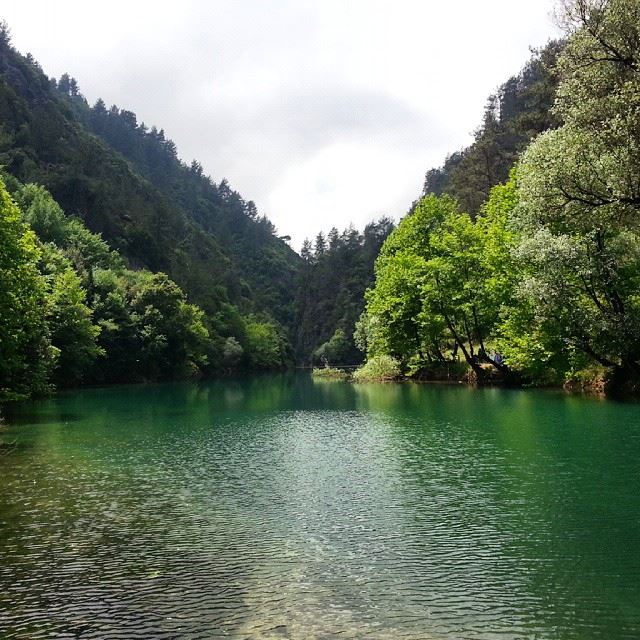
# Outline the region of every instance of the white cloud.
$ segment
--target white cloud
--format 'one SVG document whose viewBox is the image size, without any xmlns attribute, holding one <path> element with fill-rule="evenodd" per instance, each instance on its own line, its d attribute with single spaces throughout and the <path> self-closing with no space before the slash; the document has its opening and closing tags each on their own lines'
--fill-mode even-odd
<svg viewBox="0 0 640 640">
<path fill-rule="evenodd" d="M 541 45 L 557 34 L 549 17 L 553 1 L 453 0 L 447 3 L 418 0 L 275 0 L 152 2 L 147 1 L 98 3 L 63 0 L 56 2 L 9 0 L 2 8 L 19 50 L 32 52 L 50 76 L 72 73 L 90 102 L 98 97 L 136 112 L 138 120 L 164 128 L 186 161 L 197 157 L 216 181 L 224 177 L 247 199 L 252 199 L 298 247 L 303 238 L 335 225 L 342 229 L 352 221 L 360 226 L 379 214 L 402 215 L 419 192 L 426 169 L 440 164 L 446 154 L 468 144 L 488 94 L 526 62 L 529 45 Z"/>
</svg>

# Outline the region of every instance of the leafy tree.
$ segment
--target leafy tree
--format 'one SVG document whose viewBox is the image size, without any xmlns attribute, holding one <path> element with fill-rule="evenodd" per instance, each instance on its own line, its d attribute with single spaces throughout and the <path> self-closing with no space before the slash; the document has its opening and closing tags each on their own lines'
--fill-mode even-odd
<svg viewBox="0 0 640 640">
<path fill-rule="evenodd" d="M 92 312 L 86 304 L 86 292 L 82 287 L 81 280 L 71 267 L 69 262 L 62 268 L 54 267 L 48 279 L 49 283 L 47 295 L 46 316 L 52 345 L 60 352 L 52 373 L 54 382 L 60 386 L 73 386 L 84 380 L 97 357 L 104 355 L 104 351 L 97 344 L 96 339 L 100 332 L 100 328 L 92 323 Z M 43 252 L 57 251 L 50 247 Z"/>
<path fill-rule="evenodd" d="M 119 254 L 111 249 L 101 236 L 88 230 L 81 220 L 67 216 L 51 195 L 44 187 L 32 183 L 19 187 L 15 193 L 16 200 L 22 212 L 23 218 L 35 232 L 42 242 L 52 243 L 61 250 L 72 263 L 74 268 L 82 277 L 84 286 L 90 286 L 91 273 L 94 268 L 111 269 L 120 269 L 125 265 Z"/>
<path fill-rule="evenodd" d="M 543 134 L 526 151 L 518 174 L 520 203 L 514 213 L 514 226 L 523 238 L 515 254 L 525 274 L 519 293 L 527 313 L 511 325 L 509 334 L 522 361 L 537 365 L 562 353 L 567 370 L 573 354 L 578 353 L 613 369 L 620 378 L 640 374 L 640 243 L 639 226 L 640 192 L 637 178 L 640 173 L 640 5 L 634 0 L 573 0 L 564 4 L 564 21 L 571 35 L 558 64 L 562 79 L 555 111 L 564 123 L 560 129 Z"/>
<path fill-rule="evenodd" d="M 376 264 L 376 284 L 367 294 L 367 309 L 358 326 L 357 340 L 367 348 L 367 356 L 390 355 L 419 367 L 456 358 L 459 349 L 480 380 L 488 375 L 483 363 L 506 374 L 508 369 L 502 358 L 490 355 L 487 342 L 494 336 L 505 302 L 510 298 L 514 283 L 509 251 L 510 233 L 507 228 L 508 215 L 515 203 L 515 181 L 493 189 L 489 202 L 475 222 L 467 214 L 459 213 L 456 201 L 447 196 L 428 196 L 423 198 L 386 241 Z"/>
<path fill-rule="evenodd" d="M 240 362 L 244 352 L 243 348 L 236 338 L 232 337 L 228 337 L 225 341 L 223 349 L 223 360 L 225 365 L 230 368 L 235 368 Z"/>
<path fill-rule="evenodd" d="M 0 180 L 0 400 L 40 392 L 47 390 L 48 376 L 55 360 L 55 352 L 50 346 L 48 329 L 45 318 L 45 307 L 46 283 L 38 270 L 37 263 L 40 257 L 35 236 L 20 220 L 20 213 Z"/>
<path fill-rule="evenodd" d="M 246 337 L 249 365 L 254 369 L 269 369 L 278 368 L 284 366 L 286 362 L 285 349 L 285 341 L 278 331 L 277 327 L 273 323 L 261 321 L 256 318 L 249 318 L 246 324 Z"/>
<path fill-rule="evenodd" d="M 143 271 L 124 271 L 117 273 L 107 270 L 97 270 L 95 276 L 95 317 L 102 330 L 100 336 L 99 343 L 106 353 L 106 362 L 99 367 L 104 381 L 159 380 L 173 379 L 198 374 L 208 363 L 208 353 L 211 346 L 202 310 L 186 302 L 185 296 L 178 286 L 163 273 L 155 274 Z"/>
<path fill-rule="evenodd" d="M 344 332 L 341 328 L 337 328 L 330 340 L 324 343 L 313 352 L 314 361 L 333 365 L 350 364 L 350 354 L 352 350 L 352 344 Z"/>
</svg>

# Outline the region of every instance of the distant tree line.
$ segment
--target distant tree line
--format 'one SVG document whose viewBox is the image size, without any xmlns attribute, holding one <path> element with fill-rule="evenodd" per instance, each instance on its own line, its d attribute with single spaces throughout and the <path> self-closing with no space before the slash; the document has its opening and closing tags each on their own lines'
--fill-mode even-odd
<svg viewBox="0 0 640 640">
<path fill-rule="evenodd" d="M 353 336 L 356 322 L 364 307 L 364 292 L 373 282 L 373 269 L 375 260 L 384 241 L 393 228 L 393 221 L 384 217 L 367 225 L 362 233 L 351 226 L 340 233 L 336 228 L 332 228 L 326 237 L 322 232 L 318 234 L 313 243 L 308 239 L 304 241 L 301 251 L 303 263 L 299 272 L 295 305 L 294 342 L 298 360 L 308 365 L 317 364 L 347 365 L 360 363 L 364 355 L 354 343 Z"/>
</svg>

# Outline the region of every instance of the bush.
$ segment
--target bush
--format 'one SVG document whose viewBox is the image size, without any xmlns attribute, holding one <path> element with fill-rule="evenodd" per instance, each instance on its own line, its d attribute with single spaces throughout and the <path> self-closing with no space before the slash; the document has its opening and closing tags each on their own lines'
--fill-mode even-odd
<svg viewBox="0 0 640 640">
<path fill-rule="evenodd" d="M 347 380 L 349 377 L 349 373 L 343 370 L 335 368 L 329 367 L 324 367 L 322 368 L 314 368 L 312 371 L 312 377 L 327 380 Z"/>
<path fill-rule="evenodd" d="M 379 355 L 371 358 L 360 368 L 354 372 L 353 377 L 356 382 L 379 381 L 389 381 L 394 380 L 400 377 L 402 372 L 399 362 L 391 356 L 385 355 Z"/>
</svg>

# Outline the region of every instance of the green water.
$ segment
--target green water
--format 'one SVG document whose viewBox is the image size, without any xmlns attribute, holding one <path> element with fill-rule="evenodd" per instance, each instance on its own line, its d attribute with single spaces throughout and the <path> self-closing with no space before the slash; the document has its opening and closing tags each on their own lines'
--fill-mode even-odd
<svg viewBox="0 0 640 640">
<path fill-rule="evenodd" d="M 357 385 L 313 381 L 305 376 L 283 376 L 224 382 L 86 390 L 19 407 L 2 435 L 0 511 L 0 638 L 230 638 L 605 639 L 640 638 L 640 405 L 597 401 L 551 393 L 404 384 Z"/>
</svg>

